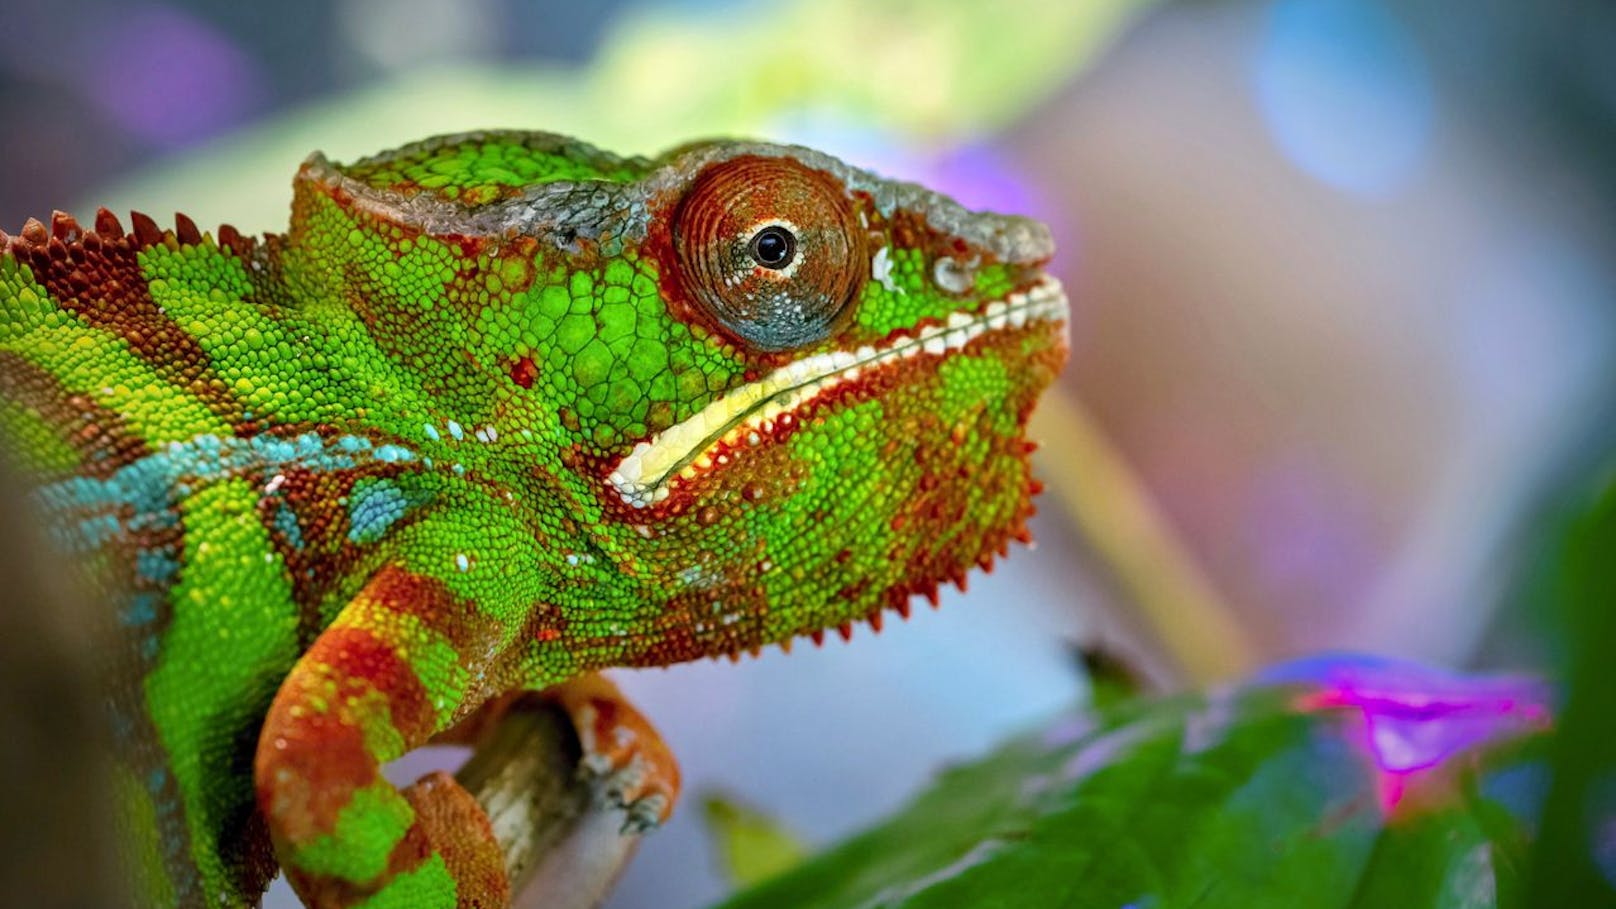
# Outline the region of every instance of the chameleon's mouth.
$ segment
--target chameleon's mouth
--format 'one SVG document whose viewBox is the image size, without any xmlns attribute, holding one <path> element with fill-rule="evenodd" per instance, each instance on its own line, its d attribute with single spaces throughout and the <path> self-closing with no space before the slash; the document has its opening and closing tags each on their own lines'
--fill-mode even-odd
<svg viewBox="0 0 1616 909">
<path fill-rule="evenodd" d="M 879 347 L 866 346 L 854 351 L 830 351 L 796 360 L 713 401 L 696 414 L 639 444 L 613 470 L 608 479 L 626 503 L 638 509 L 665 501 L 677 480 L 691 480 L 748 446 L 757 445 L 804 405 L 839 385 L 856 380 L 864 372 L 906 358 L 922 355 L 940 356 L 960 349 L 986 333 L 1026 327 L 1029 323 L 1065 323 L 1069 308 L 1059 280 L 1046 276 L 1029 290 L 992 302 L 973 313 L 953 312 L 944 323 L 927 325 L 914 334 L 895 337 Z"/>
</svg>

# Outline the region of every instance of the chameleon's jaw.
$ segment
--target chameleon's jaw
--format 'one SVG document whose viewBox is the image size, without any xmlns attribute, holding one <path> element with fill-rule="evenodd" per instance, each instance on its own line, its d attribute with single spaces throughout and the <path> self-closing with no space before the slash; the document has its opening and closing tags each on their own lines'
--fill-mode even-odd
<svg viewBox="0 0 1616 909">
<path fill-rule="evenodd" d="M 780 429 L 789 427 L 799 409 L 839 386 L 857 380 L 861 374 L 919 355 L 942 356 L 962 349 L 982 335 L 1041 323 L 1064 327 L 1069 307 L 1059 280 L 1046 276 L 1029 290 L 986 304 L 973 312 L 953 312 L 945 322 L 925 325 L 915 332 L 899 335 L 880 345 L 820 353 L 796 360 L 719 398 L 695 414 L 636 447 L 617 464 L 607 479 L 625 503 L 637 509 L 651 507 L 667 499 L 678 483 L 693 481 L 711 468 L 726 464 Z"/>
</svg>

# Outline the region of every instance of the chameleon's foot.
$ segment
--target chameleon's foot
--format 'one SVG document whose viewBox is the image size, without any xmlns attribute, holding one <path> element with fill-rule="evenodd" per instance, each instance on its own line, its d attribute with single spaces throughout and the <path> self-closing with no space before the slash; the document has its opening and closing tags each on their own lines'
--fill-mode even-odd
<svg viewBox="0 0 1616 909">
<path fill-rule="evenodd" d="M 643 715 L 627 701 L 613 683 L 598 675 L 587 675 L 547 691 L 545 695 L 561 705 L 570 717 L 577 732 L 582 750 L 580 768 L 588 775 L 601 802 L 624 811 L 623 832 L 641 833 L 661 825 L 670 817 L 679 789 L 679 771 L 670 749 Z"/>
<path fill-rule="evenodd" d="M 475 752 L 456 777 L 488 816 L 504 854 L 504 864 L 513 890 L 533 894 L 545 909 L 587 909 L 601 903 L 639 844 L 639 834 L 667 819 L 678 790 L 678 770 L 660 737 L 610 683 L 592 675 L 542 692 L 518 694 L 492 701 L 459 726 L 438 737 L 438 741 L 471 745 Z"/>
<path fill-rule="evenodd" d="M 583 769 L 592 775 L 592 781 L 601 801 L 625 812 L 622 832 L 641 834 L 661 825 L 671 813 L 672 800 L 665 792 L 657 790 L 647 783 L 644 772 L 637 766 L 632 765 L 615 769 L 604 765 L 604 761 L 595 760 L 585 764 Z"/>
</svg>

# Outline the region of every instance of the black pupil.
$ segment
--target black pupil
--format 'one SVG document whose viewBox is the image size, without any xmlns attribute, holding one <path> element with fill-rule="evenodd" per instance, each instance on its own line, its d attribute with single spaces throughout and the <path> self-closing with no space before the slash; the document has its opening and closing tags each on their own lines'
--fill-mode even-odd
<svg viewBox="0 0 1616 909">
<path fill-rule="evenodd" d="M 750 254 L 758 264 L 768 269 L 782 269 L 791 262 L 795 252 L 795 238 L 790 231 L 777 225 L 764 228 L 753 237 L 750 246 Z"/>
</svg>

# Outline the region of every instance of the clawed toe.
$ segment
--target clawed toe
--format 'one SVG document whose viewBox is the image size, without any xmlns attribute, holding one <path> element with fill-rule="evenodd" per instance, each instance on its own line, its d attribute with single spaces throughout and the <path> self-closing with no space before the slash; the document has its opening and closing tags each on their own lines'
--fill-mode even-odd
<svg viewBox="0 0 1616 909">
<path fill-rule="evenodd" d="M 624 811 L 625 815 L 622 830 L 624 834 L 642 834 L 661 825 L 671 811 L 672 797 L 649 770 L 646 761 L 636 753 L 621 763 L 606 755 L 596 753 L 585 756 L 580 766 L 594 792 L 597 804 Z"/>
</svg>

